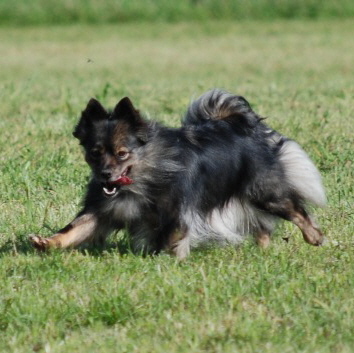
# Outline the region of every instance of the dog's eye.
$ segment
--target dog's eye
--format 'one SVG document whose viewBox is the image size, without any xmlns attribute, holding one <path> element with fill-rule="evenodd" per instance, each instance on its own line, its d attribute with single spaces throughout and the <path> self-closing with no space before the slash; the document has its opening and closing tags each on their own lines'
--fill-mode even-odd
<svg viewBox="0 0 354 353">
<path fill-rule="evenodd" d="M 130 153 L 126 150 L 119 150 L 117 153 L 117 155 L 120 160 L 124 160 L 128 158 L 129 154 Z"/>
<path fill-rule="evenodd" d="M 101 151 L 97 149 L 94 149 L 90 151 L 90 156 L 93 158 L 99 158 L 101 155 Z"/>
</svg>

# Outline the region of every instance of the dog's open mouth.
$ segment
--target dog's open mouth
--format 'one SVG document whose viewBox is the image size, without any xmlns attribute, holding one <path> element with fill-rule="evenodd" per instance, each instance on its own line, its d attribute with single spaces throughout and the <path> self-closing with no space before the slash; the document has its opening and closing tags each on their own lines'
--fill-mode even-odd
<svg viewBox="0 0 354 353">
<path fill-rule="evenodd" d="M 116 195 L 118 191 L 120 186 L 129 185 L 133 183 L 134 182 L 128 175 L 131 169 L 131 167 L 127 167 L 123 172 L 116 180 L 109 182 L 104 183 L 103 190 L 105 196 L 110 197 Z"/>
</svg>

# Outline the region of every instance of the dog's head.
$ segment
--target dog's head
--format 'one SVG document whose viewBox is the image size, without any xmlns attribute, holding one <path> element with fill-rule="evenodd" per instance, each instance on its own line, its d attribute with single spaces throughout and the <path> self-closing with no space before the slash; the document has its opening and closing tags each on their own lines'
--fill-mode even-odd
<svg viewBox="0 0 354 353">
<path fill-rule="evenodd" d="M 147 139 L 146 134 L 147 127 L 146 123 L 134 107 L 129 98 L 125 97 L 119 102 L 111 113 L 105 110 L 103 106 L 95 99 L 91 99 L 88 103 L 73 133 L 74 136 L 80 140 L 80 144 L 84 147 L 86 160 L 93 172 L 94 178 L 102 184 L 102 189 L 105 196 L 112 197 L 116 195 L 122 186 L 127 186 L 134 183 L 134 167 L 138 161 L 138 150 L 145 144 Z"/>
</svg>

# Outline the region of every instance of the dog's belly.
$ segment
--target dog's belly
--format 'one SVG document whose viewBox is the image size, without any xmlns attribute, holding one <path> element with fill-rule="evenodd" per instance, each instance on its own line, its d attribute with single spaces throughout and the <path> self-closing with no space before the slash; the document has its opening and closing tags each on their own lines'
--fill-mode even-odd
<svg viewBox="0 0 354 353">
<path fill-rule="evenodd" d="M 232 199 L 225 207 L 214 209 L 209 215 L 202 217 L 194 212 L 190 211 L 186 213 L 186 219 L 189 230 L 187 235 L 190 239 L 190 243 L 192 247 L 196 247 L 216 243 L 223 245 L 233 244 L 234 245 L 241 243 L 245 237 L 251 234 L 255 234 L 261 230 L 271 231 L 274 227 L 276 218 L 257 209 L 247 202 L 236 199 Z"/>
</svg>

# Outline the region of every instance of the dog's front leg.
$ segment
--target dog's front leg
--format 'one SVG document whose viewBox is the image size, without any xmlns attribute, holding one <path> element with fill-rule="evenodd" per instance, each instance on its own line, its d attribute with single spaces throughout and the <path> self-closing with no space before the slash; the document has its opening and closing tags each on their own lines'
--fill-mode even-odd
<svg viewBox="0 0 354 353">
<path fill-rule="evenodd" d="M 101 240 L 105 238 L 111 229 L 101 221 L 99 221 L 96 215 L 92 213 L 84 213 L 79 215 L 70 223 L 51 237 L 45 238 L 38 236 L 30 236 L 30 241 L 34 247 L 40 250 L 45 250 L 49 248 L 63 248 L 74 247 L 88 241 L 95 239 Z"/>
<path fill-rule="evenodd" d="M 170 235 L 167 246 L 167 250 L 173 255 L 174 255 L 180 260 L 184 260 L 190 253 L 190 239 L 188 234 L 187 229 L 183 228 L 183 230 L 179 229 L 177 229 Z"/>
</svg>

